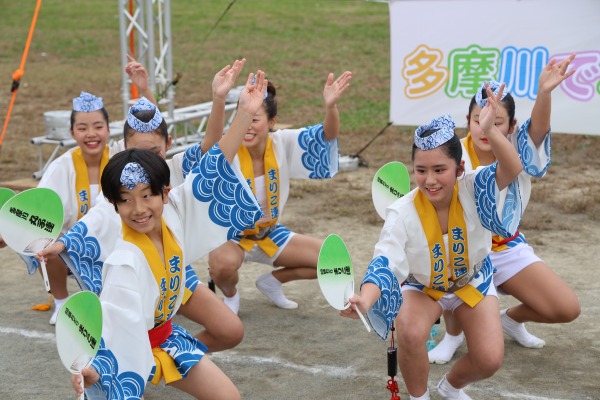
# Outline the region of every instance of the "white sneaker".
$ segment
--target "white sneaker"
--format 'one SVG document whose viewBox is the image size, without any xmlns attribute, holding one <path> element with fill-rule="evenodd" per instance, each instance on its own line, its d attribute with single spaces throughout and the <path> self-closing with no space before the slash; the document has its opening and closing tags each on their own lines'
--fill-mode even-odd
<svg viewBox="0 0 600 400">
<path fill-rule="evenodd" d="M 230 297 L 224 296 L 223 300 L 224 302 L 231 311 L 237 315 L 239 310 L 240 302 L 240 298 L 239 289 L 234 296 Z"/>
<path fill-rule="evenodd" d="M 52 315 L 49 320 L 49 324 L 54 326 L 56 323 L 57 318 L 60 307 L 57 307 L 56 304 Z"/>
<path fill-rule="evenodd" d="M 447 380 L 445 374 L 442 380 L 438 384 L 437 389 L 440 396 L 445 400 L 472 400 L 472 398 L 467 395 L 462 389 L 457 389 L 452 386 Z"/>
<path fill-rule="evenodd" d="M 445 364 L 449 362 L 458 348 L 464 341 L 464 334 L 462 331 L 459 335 L 455 336 L 445 333 L 444 337 L 433 349 L 428 352 L 429 364 Z"/>
<path fill-rule="evenodd" d="M 282 288 L 282 284 L 269 272 L 258 277 L 255 282 L 257 288 L 274 303 L 277 307 L 285 309 L 295 309 L 299 307 L 297 303 L 286 298 L 283 292 Z"/>
<path fill-rule="evenodd" d="M 502 326 L 504 332 L 524 347 L 529 348 L 543 348 L 545 344 L 545 341 L 529 333 L 526 329 L 524 323 L 519 323 L 509 317 L 506 313 L 508 309 L 503 309 L 505 310 L 501 310 L 500 314 Z"/>
</svg>

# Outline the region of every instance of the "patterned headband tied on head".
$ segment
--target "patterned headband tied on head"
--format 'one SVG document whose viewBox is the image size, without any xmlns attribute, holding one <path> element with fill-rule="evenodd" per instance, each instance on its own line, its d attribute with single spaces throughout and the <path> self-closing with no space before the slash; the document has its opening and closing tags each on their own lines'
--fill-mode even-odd
<svg viewBox="0 0 600 400">
<path fill-rule="evenodd" d="M 452 118 L 448 113 L 430 121 L 428 124 L 420 126 L 415 130 L 414 142 L 417 147 L 422 150 L 429 150 L 437 148 L 451 139 L 454 135 L 455 124 Z M 425 136 L 426 133 L 430 133 Z"/>
<path fill-rule="evenodd" d="M 265 90 L 264 97 L 263 95 L 263 100 L 267 98 L 268 94 L 268 90 Z M 256 75 L 255 75 L 252 80 L 251 84 L 254 85 L 256 80 Z"/>
<path fill-rule="evenodd" d="M 142 97 L 132 106 L 130 107 L 127 118 L 127 121 L 130 127 L 136 131 L 144 133 L 152 132 L 158 128 L 163 120 L 163 118 L 160 112 L 157 107 L 146 98 Z M 152 119 L 148 122 L 144 122 L 137 118 L 134 114 L 135 113 L 144 110 L 154 111 L 154 115 Z"/>
<path fill-rule="evenodd" d="M 150 185 L 151 183 L 150 179 L 146 171 L 139 163 L 135 162 L 128 162 L 123 169 L 120 178 L 120 183 L 129 190 L 131 190 L 140 183 L 142 183 Z"/>
<path fill-rule="evenodd" d="M 98 97 L 86 92 L 82 91 L 79 97 L 73 99 L 73 111 L 80 112 L 91 112 L 101 110 L 103 107 L 103 103 L 102 98 Z"/>
<path fill-rule="evenodd" d="M 477 92 L 475 96 L 475 100 L 477 104 L 480 108 L 484 108 L 487 103 L 487 98 L 483 98 L 483 93 L 485 90 L 485 81 L 481 86 Z M 495 95 L 497 95 L 500 89 L 501 83 L 494 81 L 490 81 L 486 83 L 488 83 L 490 88 Z M 505 96 L 509 93 L 505 88 L 502 95 L 501 100 L 505 98 Z"/>
</svg>

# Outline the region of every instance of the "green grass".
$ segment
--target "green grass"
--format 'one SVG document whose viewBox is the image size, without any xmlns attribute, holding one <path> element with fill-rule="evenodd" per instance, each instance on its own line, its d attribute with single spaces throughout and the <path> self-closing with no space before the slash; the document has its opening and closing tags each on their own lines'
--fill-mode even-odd
<svg viewBox="0 0 600 400">
<path fill-rule="evenodd" d="M 243 75 L 261 68 L 278 88 L 279 122 L 300 126 L 319 122 L 324 117 L 322 90 L 328 72 L 333 72 L 336 76 L 347 70 L 354 72 L 351 87 L 339 104 L 342 121 L 342 135 L 352 138 L 341 142 L 342 152 L 350 153 L 356 151 L 387 123 L 389 116 L 389 20 L 387 4 L 363 1 L 305 0 L 237 0 L 208 38 L 211 28 L 230 4 L 230 0 L 178 0 L 171 1 L 174 71 L 183 74 L 177 87 L 176 106 L 184 106 L 211 100 L 210 84 L 215 73 L 222 67 L 244 56 L 247 60 Z M 69 1 L 65 0 L 45 0 L 42 5 L 20 89 L 11 122 L 11 130 L 30 137 L 43 135 L 43 113 L 50 110 L 70 108 L 70 101 L 83 89 L 103 97 L 112 119 L 122 119 L 119 14 L 117 2 L 104 0 Z M 0 28 L 0 72 L 0 114 L 5 114 L 12 71 L 19 67 L 36 1 L 11 2 L 4 0 L 2 6 L 3 21 Z M 36 116 L 27 108 L 27 127 L 15 127 L 23 103 L 35 109 Z"/>
</svg>

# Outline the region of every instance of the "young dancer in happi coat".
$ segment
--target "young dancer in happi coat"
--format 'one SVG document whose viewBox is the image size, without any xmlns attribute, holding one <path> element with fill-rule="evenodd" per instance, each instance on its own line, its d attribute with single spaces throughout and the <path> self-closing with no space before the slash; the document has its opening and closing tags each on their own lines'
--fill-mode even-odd
<svg viewBox="0 0 600 400">
<path fill-rule="evenodd" d="M 531 321 L 545 323 L 564 323 L 573 321 L 580 314 L 580 306 L 576 295 L 566 282 L 538 257 L 521 232 L 517 231 L 512 237 L 494 236 L 490 258 L 495 268 L 494 282 L 500 294 L 510 294 L 522 303 L 501 311 L 501 321 L 504 332 L 523 346 L 529 348 L 543 348 L 545 341 L 531 334 L 526 330 L 524 322 Z M 507 137 L 518 151 L 524 169 L 519 176 L 520 195 L 525 210 L 531 194 L 531 177 L 540 178 L 545 175 L 551 161 L 551 134 L 550 130 L 551 92 L 575 72 L 567 70 L 575 54 L 558 62 L 551 60 L 540 73 L 538 80 L 538 94 L 530 117 L 518 130 L 515 115 L 515 102 L 510 93 L 504 92 L 495 126 Z M 484 85 L 470 102 L 467 118 L 469 132 L 466 138 L 462 139 L 465 169 L 469 170 L 495 162 L 495 156 L 479 125 L 479 114 L 488 101 Z M 436 347 L 429 351 L 429 362 L 441 364 L 448 362 L 464 339 L 464 334 L 450 311 L 444 311 L 444 318 L 446 330 L 444 337 Z M 497 94 L 499 83 L 489 83 Z"/>
<path fill-rule="evenodd" d="M 452 310 L 463 325 L 468 342 L 468 352 L 458 360 L 438 384 L 438 393 L 445 399 L 470 399 L 463 389 L 469 384 L 492 376 L 501 366 L 504 348 L 495 287 L 492 282 L 493 268 L 488 255 L 491 248 L 491 232 L 511 237 L 517 229 L 521 213 L 519 198 L 507 202 L 506 197 L 518 183 L 516 179 L 522 168 L 517 152 L 494 125 L 503 85 L 496 97 L 488 87 L 489 102 L 479 115 L 482 131 L 497 155 L 497 162 L 475 171 L 465 172 L 460 141 L 454 132 L 454 123 L 448 114 L 415 130 L 413 153 L 414 176 L 418 187 L 388 207 L 384 227 L 359 293 L 351 298 L 352 307 L 339 313 L 344 316 L 357 318 L 356 312 L 366 312 L 371 325 L 380 337 L 385 338 L 394 323 L 398 337 L 399 366 L 411 399 L 429 399 L 428 379 L 429 369 L 426 344 L 432 326 L 446 309 Z"/>
<path fill-rule="evenodd" d="M 238 313 L 240 304 L 240 295 L 237 285 L 239 278 L 238 270 L 246 260 L 276 267 L 273 271 L 268 271 L 257 278 L 255 286 L 279 308 L 294 309 L 299 305 L 284 295 L 282 285 L 287 282 L 303 279 L 317 279 L 316 266 L 322 240 L 290 231 L 280 220 L 289 195 L 290 179 L 296 178 L 311 179 L 331 178 L 337 173 L 338 161 L 337 138 L 340 126 L 337 102 L 350 84 L 351 72 L 345 72 L 334 80 L 334 74 L 329 74 L 323 92 L 325 104 L 325 119 L 323 123 L 299 129 L 286 129 L 274 131 L 277 114 L 276 88 L 270 83 L 263 104 L 255 116 L 236 158 L 245 177 L 261 205 L 264 215 L 257 224 L 209 254 L 209 273 L 215 284 L 224 294 L 224 301 L 233 312 Z"/>
</svg>

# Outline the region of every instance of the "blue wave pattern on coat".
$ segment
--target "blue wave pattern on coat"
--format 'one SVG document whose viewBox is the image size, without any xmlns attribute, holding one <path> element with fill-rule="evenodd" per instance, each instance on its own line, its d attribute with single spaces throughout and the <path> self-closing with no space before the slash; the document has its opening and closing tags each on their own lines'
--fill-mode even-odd
<svg viewBox="0 0 600 400">
<path fill-rule="evenodd" d="M 379 256 L 371 261 L 366 274 L 361 285 L 367 282 L 375 283 L 381 291 L 381 296 L 371 308 L 367 311 L 367 316 L 374 330 L 382 339 L 386 339 L 391 328 L 391 326 L 397 315 L 402 302 L 402 295 L 400 289 L 400 283 L 392 271 L 389 265 L 389 259 L 384 256 Z"/>
<path fill-rule="evenodd" d="M 202 158 L 193 171 L 198 174 L 193 178 L 193 196 L 200 201 L 210 202 L 209 214 L 212 221 L 219 226 L 228 227 L 228 240 L 233 238 L 255 223 L 260 217 L 262 213 L 256 204 L 254 197 L 244 189 L 229 163 L 216 143 Z"/>
<path fill-rule="evenodd" d="M 189 147 L 185 151 L 182 163 L 182 170 L 184 179 L 192 170 L 198 164 L 202 157 L 201 142 Z"/>
<path fill-rule="evenodd" d="M 517 134 L 517 149 L 524 171 L 533 177 L 540 178 L 544 176 L 551 163 L 551 132 L 549 131 L 542 144 L 544 147 L 544 151 L 547 157 L 545 165 L 540 168 L 534 161 L 537 156 L 537 149 L 530 146 L 528 138 L 528 131 L 531 121 L 529 118 L 520 128 Z"/>
<path fill-rule="evenodd" d="M 63 243 L 67 252 L 72 265 L 76 271 L 71 271 L 76 277 L 81 286 L 83 284 L 82 290 L 90 290 L 99 296 L 102 286 L 102 270 L 103 262 L 99 260 L 101 253 L 100 245 L 97 239 L 93 236 L 88 236 L 88 226 L 79 220 L 68 232 L 58 240 Z"/>
<path fill-rule="evenodd" d="M 521 201 L 519 196 L 518 183 L 516 179 L 509 185 L 508 192 L 512 197 L 505 202 L 501 220 L 497 212 L 496 191 L 497 186 L 496 181 L 496 177 L 497 161 L 489 166 L 482 169 L 478 172 L 475 179 L 474 190 L 477 210 L 480 221 L 485 228 L 503 237 L 511 237 L 517 231 L 521 216 Z"/>
<path fill-rule="evenodd" d="M 185 269 L 186 273 L 186 275 L 185 288 L 193 292 L 196 288 L 200 282 L 196 275 L 195 271 L 191 265 L 187 265 Z"/>
<path fill-rule="evenodd" d="M 105 347 L 104 339 L 101 339 L 100 347 L 92 365 L 100 375 L 100 380 L 95 384 L 86 389 L 86 395 L 91 399 L 103 398 L 112 400 L 131 399 L 141 399 L 145 388 L 146 381 L 139 375 L 130 371 L 119 373 L 119 366 L 117 360 L 112 352 Z"/>
<path fill-rule="evenodd" d="M 330 150 L 331 144 L 325 140 L 323 128 L 323 124 L 318 124 L 313 126 L 307 127 L 299 134 L 298 141 L 299 145 L 305 152 L 302 156 L 302 164 L 307 170 L 311 171 L 309 177 L 312 179 L 318 179 L 331 178 L 330 165 L 331 161 L 330 156 Z"/>
<path fill-rule="evenodd" d="M 488 255 L 483 261 L 482 268 L 474 276 L 471 282 L 485 297 L 490 287 L 493 283 L 492 278 L 495 268 L 492 263 Z"/>
</svg>

